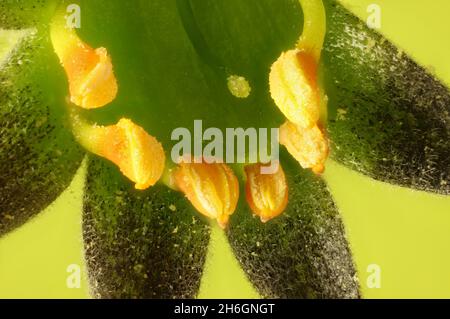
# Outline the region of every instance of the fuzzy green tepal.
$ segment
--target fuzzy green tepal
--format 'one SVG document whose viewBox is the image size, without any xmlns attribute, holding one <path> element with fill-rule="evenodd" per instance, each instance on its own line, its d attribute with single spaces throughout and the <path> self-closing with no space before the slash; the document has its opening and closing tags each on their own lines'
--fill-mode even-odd
<svg viewBox="0 0 450 319">
<path fill-rule="evenodd" d="M 19 42 L 18 47 L 2 65 L 0 71 L 0 228 L 0 236 L 21 225 L 56 199 L 59 195 L 70 183 L 84 155 L 83 150 L 76 143 L 66 123 L 66 114 L 64 109 L 66 88 L 64 75 L 52 52 L 52 46 L 44 31 L 36 34 L 30 29 L 26 38 Z"/>
<path fill-rule="evenodd" d="M 209 225 L 199 218 L 192 207 L 181 195 L 162 186 L 157 186 L 144 193 L 135 190 L 114 166 L 101 160 L 93 158 L 89 162 L 84 207 L 83 226 L 86 260 L 89 270 L 89 280 L 93 296 L 103 298 L 194 298 L 198 291 L 206 254 L 206 249 L 209 242 Z"/>
<path fill-rule="evenodd" d="M 328 30 L 323 59 L 330 114 L 328 128 L 333 148 L 332 157 L 349 167 L 378 180 L 416 189 L 448 195 L 450 191 L 450 98 L 449 89 L 413 61 L 403 52 L 337 4 L 330 2 L 328 9 Z"/>
<path fill-rule="evenodd" d="M 68 102 L 68 83 L 51 45 L 48 32 L 51 19 L 62 12 L 55 10 L 73 3 L 81 6 L 82 27 L 76 34 L 93 48 L 104 47 L 111 56 L 120 91 L 112 103 L 95 110 L 78 110 L 78 114 L 91 123 L 110 126 L 122 118 L 130 119 L 160 141 L 169 159 L 172 145 L 171 132 L 178 127 L 192 129 L 194 120 L 202 120 L 204 127 L 227 128 L 277 128 L 286 120 L 274 103 L 269 90 L 269 74 L 271 66 L 284 51 L 291 50 L 302 33 L 303 15 L 298 0 L 142 0 L 20 1 L 6 0 L 1 3 L 0 26 L 5 29 L 35 28 L 35 35 L 18 46 L 0 71 L 0 137 L 0 235 L 11 230 L 52 202 L 70 181 L 84 153 L 74 141 L 66 112 L 77 107 Z M 448 89 L 379 34 L 371 30 L 334 0 L 325 0 L 327 31 L 320 68 L 320 72 L 329 101 L 327 124 L 333 159 L 373 178 L 390 183 L 441 194 L 449 194 L 449 166 L 450 95 Z M 89 166 L 84 198 L 83 231 L 86 261 L 93 298 L 189 298 L 197 295 L 209 239 L 209 226 L 184 196 L 161 183 L 144 191 L 134 190 L 132 182 L 122 176 L 118 168 L 104 159 L 89 154 Z M 280 298 L 358 298 L 360 294 L 355 270 L 344 227 L 331 194 L 322 178 L 302 169 L 283 148 L 280 160 L 285 172 L 289 194 L 289 202 L 284 214 L 264 224 L 253 217 L 245 197 L 243 165 L 232 165 L 241 185 L 239 203 L 226 232 L 234 252 L 251 282 L 263 297 Z M 252 89 L 248 98 L 235 98 L 227 88 L 227 78 L 232 75 L 245 77 Z"/>
<path fill-rule="evenodd" d="M 309 171 L 298 169 L 298 165 L 287 153 L 281 156 L 288 182 L 290 195 L 289 203 L 283 215 L 264 225 L 258 218 L 253 217 L 244 200 L 232 218 L 228 234 L 231 245 L 248 276 L 263 297 L 274 298 L 359 298 L 357 275 L 353 265 L 350 251 L 346 240 L 344 227 L 336 207 L 324 181 Z"/>
</svg>

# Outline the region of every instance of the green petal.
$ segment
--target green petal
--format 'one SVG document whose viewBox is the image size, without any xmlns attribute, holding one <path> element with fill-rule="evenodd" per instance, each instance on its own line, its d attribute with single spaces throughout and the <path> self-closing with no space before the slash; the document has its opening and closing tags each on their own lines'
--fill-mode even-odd
<svg viewBox="0 0 450 319">
<path fill-rule="evenodd" d="M 248 277 L 263 297 L 270 298 L 359 298 L 359 289 L 356 273 L 340 215 L 324 181 L 310 172 L 302 169 L 285 155 L 282 160 L 289 188 L 289 203 L 283 215 L 265 224 L 253 216 L 244 200 L 241 200 L 238 210 L 232 218 L 228 236 L 236 255 Z"/>
<path fill-rule="evenodd" d="M 64 125 L 65 113 L 65 81 L 58 62 L 52 52 L 45 31 L 38 32 L 33 29 L 26 31 L 28 36 L 23 36 L 14 49 L 6 49 L 0 67 L 0 236 L 21 225 L 52 202 L 68 186 L 81 162 L 84 153 L 76 144 L 69 129 Z"/>
<path fill-rule="evenodd" d="M 160 185 L 155 186 L 144 192 L 134 190 L 128 181 L 124 179 L 115 167 L 100 159 L 90 158 L 84 206 L 83 225 L 86 258 L 92 295 L 98 298 L 193 298 L 197 295 L 206 255 L 210 232 L 209 225 L 199 218 L 197 214 L 183 196 Z"/>
<path fill-rule="evenodd" d="M 328 30 L 324 55 L 324 72 L 326 79 L 330 113 L 328 127 L 333 146 L 333 158 L 343 164 L 378 180 L 422 190 L 450 195 L 450 92 L 446 86 L 383 37 L 333 1 L 328 1 Z"/>
</svg>

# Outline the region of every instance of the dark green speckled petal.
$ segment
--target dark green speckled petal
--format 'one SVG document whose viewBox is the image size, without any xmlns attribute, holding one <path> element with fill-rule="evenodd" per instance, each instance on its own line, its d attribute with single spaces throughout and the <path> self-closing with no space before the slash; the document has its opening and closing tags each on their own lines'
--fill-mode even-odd
<svg viewBox="0 0 450 319">
<path fill-rule="evenodd" d="M 248 277 L 263 297 L 274 298 L 359 298 L 359 288 L 356 272 L 347 240 L 343 223 L 332 197 L 324 181 L 310 172 L 302 169 L 284 153 L 282 161 L 289 189 L 289 202 L 284 214 L 264 224 L 257 218 L 253 216 L 243 198 L 236 213 L 232 217 L 228 237 L 234 251 Z"/>
<path fill-rule="evenodd" d="M 332 155 L 338 162 L 378 180 L 416 189 L 443 194 L 450 194 L 450 92 L 448 88 L 386 39 L 332 0 L 326 0 L 328 29 L 323 59 L 330 113 L 328 128 L 333 148 Z"/>
<path fill-rule="evenodd" d="M 56 199 L 61 192 L 68 186 L 81 162 L 84 153 L 74 140 L 71 132 L 66 123 L 65 97 L 67 93 L 65 76 L 53 52 L 46 26 L 40 25 L 28 25 L 21 38 L 11 50 L 6 50 L 0 65 L 0 236 L 21 225 Z M 11 21 L 2 21 L 2 27 L 17 26 Z"/>
<path fill-rule="evenodd" d="M 155 186 L 144 192 L 134 190 L 132 185 L 118 172 L 117 168 L 101 159 L 92 157 L 89 162 L 88 175 L 85 196 L 83 220 L 83 232 L 86 258 L 92 295 L 99 298 L 193 298 L 197 296 L 206 255 L 210 232 L 208 223 L 201 219 L 185 198 L 180 194 L 160 185 Z"/>
</svg>

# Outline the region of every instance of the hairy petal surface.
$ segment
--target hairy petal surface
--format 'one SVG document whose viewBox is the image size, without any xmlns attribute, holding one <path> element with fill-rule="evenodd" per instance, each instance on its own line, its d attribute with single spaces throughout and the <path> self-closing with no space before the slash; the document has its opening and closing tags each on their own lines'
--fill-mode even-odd
<svg viewBox="0 0 450 319">
<path fill-rule="evenodd" d="M 210 235 L 209 225 L 199 217 L 184 196 L 161 185 L 157 185 L 144 192 L 135 190 L 128 180 L 121 175 L 113 165 L 95 157 L 90 157 L 83 214 L 83 234 L 85 246 L 85 253 L 92 295 L 97 298 L 195 298 L 198 292 Z"/>
<path fill-rule="evenodd" d="M 65 80 L 57 60 L 53 53 L 45 30 L 30 28 L 13 49 L 8 51 L 0 65 L 0 236 L 21 225 L 56 199 L 59 194 L 68 186 L 81 162 L 84 153 L 74 140 L 70 131 L 66 126 L 65 93 Z"/>
<path fill-rule="evenodd" d="M 290 197 L 287 207 L 282 215 L 266 223 L 261 223 L 259 218 L 254 217 L 246 204 L 242 203 L 231 219 L 228 237 L 237 257 L 248 277 L 263 297 L 270 298 L 359 298 L 359 288 L 356 272 L 352 259 L 343 224 L 338 211 L 324 181 L 309 171 L 299 168 L 298 164 L 284 155 L 284 166 Z"/>
<path fill-rule="evenodd" d="M 326 90 L 329 97 L 329 117 L 328 128 L 332 144 L 332 156 L 339 162 L 375 179 L 416 189 L 443 194 L 450 194 L 450 89 L 378 33 L 368 28 L 366 24 L 358 19 L 333 0 L 326 0 L 328 28 L 323 59 Z"/>
</svg>

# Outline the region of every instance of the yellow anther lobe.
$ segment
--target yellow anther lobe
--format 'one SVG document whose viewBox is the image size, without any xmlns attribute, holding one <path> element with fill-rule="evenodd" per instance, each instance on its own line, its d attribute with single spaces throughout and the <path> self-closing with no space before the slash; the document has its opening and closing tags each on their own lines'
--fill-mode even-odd
<svg viewBox="0 0 450 319">
<path fill-rule="evenodd" d="M 288 121 L 280 127 L 280 143 L 286 147 L 289 152 L 300 164 L 304 168 L 310 168 L 317 174 L 323 173 L 324 169 L 324 165 L 329 153 L 329 146 L 326 138 L 320 128 L 316 125 L 311 128 L 302 128 Z"/>
<path fill-rule="evenodd" d="M 54 49 L 60 61 L 66 72 L 68 78 L 71 102 L 86 109 L 98 108 L 108 104 L 114 100 L 117 94 L 118 88 L 117 82 L 114 74 L 111 59 L 105 48 L 94 49 L 80 39 L 74 30 L 66 28 L 63 24 L 54 22 L 52 26 L 51 38 Z"/>
<path fill-rule="evenodd" d="M 303 127 L 312 127 L 318 122 L 320 115 L 320 94 L 317 83 L 317 64 L 313 57 L 307 53 L 297 50 L 292 50 L 282 54 L 278 60 L 272 66 L 269 81 L 271 95 L 281 112 L 292 122 Z"/>
<path fill-rule="evenodd" d="M 175 181 L 177 186 L 181 190 L 196 209 L 205 216 L 212 219 L 216 219 L 219 225 L 223 228 L 227 226 L 230 217 L 234 212 L 236 208 L 239 196 L 239 184 L 237 179 L 233 172 L 227 165 L 219 163 L 208 164 L 206 163 L 192 163 L 183 161 L 174 173 Z"/>
<path fill-rule="evenodd" d="M 322 0 L 299 0 L 304 14 L 304 23 L 303 32 L 297 44 L 296 49 L 282 53 L 278 60 L 272 66 L 269 79 L 271 95 L 277 106 L 289 121 L 281 127 L 280 136 L 280 143 L 286 146 L 288 150 L 300 163 L 303 168 L 311 168 L 317 175 L 324 171 L 324 164 L 328 155 L 328 141 L 319 127 L 326 117 L 327 112 L 326 108 L 327 98 L 324 92 L 320 88 L 318 82 L 318 67 L 326 31 L 326 14 Z"/>
<path fill-rule="evenodd" d="M 246 198 L 249 205 L 253 212 L 258 216 L 259 216 L 262 222 L 266 222 L 280 215 L 286 208 L 288 201 L 288 188 L 285 175 L 281 165 L 278 166 L 278 170 L 272 174 L 262 174 L 261 171 L 262 164 L 253 164 L 245 167 L 246 177 L 247 177 L 246 188 Z"/>
<path fill-rule="evenodd" d="M 163 148 L 159 142 L 153 137 L 148 134 L 144 129 L 127 119 L 121 119 L 116 125 L 106 126 L 89 126 L 85 124 L 77 126 L 75 134 L 80 143 L 93 153 L 109 160 L 118 166 L 123 175 L 135 183 L 135 188 L 139 190 L 143 190 L 155 184 L 161 177 L 163 173 L 165 164 L 165 156 Z"/>
</svg>

